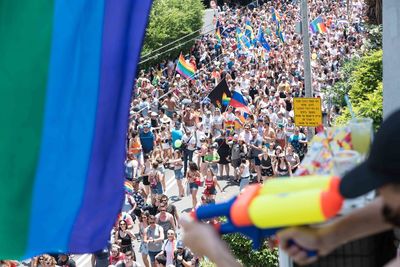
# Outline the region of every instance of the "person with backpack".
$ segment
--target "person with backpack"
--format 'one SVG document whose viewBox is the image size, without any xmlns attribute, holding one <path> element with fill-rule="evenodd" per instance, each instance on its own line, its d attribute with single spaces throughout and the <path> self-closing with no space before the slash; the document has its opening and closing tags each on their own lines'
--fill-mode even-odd
<svg viewBox="0 0 400 267">
<path fill-rule="evenodd" d="M 164 238 L 164 231 L 162 227 L 160 225 L 156 224 L 156 218 L 154 215 L 150 215 L 148 219 L 149 225 L 145 230 L 144 233 L 144 242 L 146 242 L 148 246 L 148 251 L 150 259 L 151 265 L 152 267 L 156 267 L 155 259 L 156 255 L 157 255 L 161 252 Z"/>
<path fill-rule="evenodd" d="M 174 261 L 174 255 L 176 248 L 177 243 L 176 239 L 176 235 L 174 230 L 171 229 L 167 231 L 167 238 L 164 242 L 162 247 L 162 251 L 156 256 L 156 260 L 157 262 L 161 262 L 166 266 L 168 266 L 173 265 Z"/>
<path fill-rule="evenodd" d="M 174 259 L 173 263 L 175 267 L 179 267 L 196 266 L 192 264 L 192 260 L 194 257 L 193 253 L 186 247 L 185 246 L 182 240 L 179 240 L 177 243 L 175 252 L 174 253 Z"/>
<path fill-rule="evenodd" d="M 165 177 L 158 169 L 159 163 L 156 161 L 155 160 L 152 164 L 152 170 L 149 174 L 149 178 L 151 193 L 155 195 L 161 195 L 166 187 L 165 182 Z"/>
</svg>

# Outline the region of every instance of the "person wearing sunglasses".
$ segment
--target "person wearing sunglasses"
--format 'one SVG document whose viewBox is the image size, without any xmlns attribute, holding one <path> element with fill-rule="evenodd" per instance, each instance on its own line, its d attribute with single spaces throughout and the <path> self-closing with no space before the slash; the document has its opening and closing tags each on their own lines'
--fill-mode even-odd
<svg viewBox="0 0 400 267">
<path fill-rule="evenodd" d="M 135 237 L 132 232 L 128 229 L 126 220 L 120 220 L 119 223 L 118 231 L 115 232 L 115 237 L 114 237 L 116 242 L 120 247 L 121 248 L 121 252 L 125 253 L 128 251 L 132 251 L 133 243 L 132 245 L 132 240 L 135 240 Z"/>
<path fill-rule="evenodd" d="M 154 215 L 150 215 L 148 219 L 149 225 L 145 230 L 144 233 L 144 240 L 148 245 L 148 249 L 151 265 L 152 267 L 156 267 L 155 258 L 157 254 L 161 252 L 164 238 L 164 231 L 162 227 L 160 225 L 156 224 L 156 219 Z"/>
<path fill-rule="evenodd" d="M 163 245 L 162 250 L 156 257 L 156 261 L 162 263 L 166 266 L 169 266 L 173 264 L 174 256 L 174 252 L 176 249 L 176 235 L 174 230 L 171 229 L 167 231 L 167 238 L 164 242 Z"/>
<path fill-rule="evenodd" d="M 170 205 L 168 202 L 168 196 L 164 194 L 162 194 L 160 200 L 160 204 L 162 204 L 166 205 L 167 209 L 166 211 L 171 214 L 172 214 L 174 218 L 175 224 L 179 229 L 180 227 L 179 223 L 180 217 L 179 219 L 179 214 L 175 205 L 171 203 Z"/>
<path fill-rule="evenodd" d="M 164 230 L 164 237 L 168 236 L 167 235 L 168 230 L 173 229 L 171 230 L 175 230 L 176 226 L 175 225 L 175 221 L 173 215 L 168 212 L 167 211 L 167 205 L 164 203 L 160 203 L 159 209 L 159 213 L 156 216 L 156 223 L 161 226 Z"/>
<path fill-rule="evenodd" d="M 150 217 L 150 213 L 148 211 L 144 211 L 139 218 L 139 234 L 140 240 L 139 253 L 141 253 L 143 262 L 146 267 L 150 266 L 149 265 L 148 256 L 149 254 L 148 249 L 148 245 L 146 241 L 145 243 L 144 236 L 145 230 L 149 225 L 148 218 Z"/>
</svg>

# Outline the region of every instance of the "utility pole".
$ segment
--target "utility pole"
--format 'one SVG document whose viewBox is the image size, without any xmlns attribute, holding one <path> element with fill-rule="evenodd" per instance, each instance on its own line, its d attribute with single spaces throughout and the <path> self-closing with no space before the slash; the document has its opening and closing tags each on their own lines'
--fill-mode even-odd
<svg viewBox="0 0 400 267">
<path fill-rule="evenodd" d="M 311 65 L 310 45 L 309 30 L 308 7 L 308 5 L 307 0 L 301 0 L 302 30 L 303 47 L 304 67 L 304 74 L 305 92 L 305 96 L 308 97 L 313 97 L 312 92 L 312 88 Z"/>
<path fill-rule="evenodd" d="M 305 94 L 306 97 L 313 97 L 312 86 L 311 62 L 310 46 L 309 29 L 308 3 L 308 0 L 301 0 L 301 10 L 302 24 L 301 22 L 302 28 L 303 49 L 304 67 L 304 74 Z M 309 126 L 307 137 L 308 141 L 312 140 L 313 134 L 313 129 Z"/>
</svg>

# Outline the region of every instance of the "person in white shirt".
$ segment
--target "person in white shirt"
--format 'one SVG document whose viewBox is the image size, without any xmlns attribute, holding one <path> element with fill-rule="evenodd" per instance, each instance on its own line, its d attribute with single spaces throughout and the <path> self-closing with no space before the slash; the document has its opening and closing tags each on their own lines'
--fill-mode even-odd
<svg viewBox="0 0 400 267">
<path fill-rule="evenodd" d="M 239 136 L 240 139 L 244 140 L 244 141 L 247 145 L 251 140 L 252 139 L 252 135 L 250 129 L 250 125 L 246 124 L 244 127 L 244 131 L 241 132 Z"/>
<path fill-rule="evenodd" d="M 215 136 L 220 135 L 223 127 L 223 117 L 221 116 L 221 112 L 219 108 L 216 108 L 214 112 L 214 116 L 212 122 L 213 131 L 213 135 Z"/>
<path fill-rule="evenodd" d="M 197 144 L 195 135 L 192 132 L 192 131 L 185 129 L 185 133 L 182 138 L 183 153 L 184 167 L 184 175 L 186 175 L 188 163 L 188 161 L 193 161 L 193 154 L 196 149 L 196 144 Z"/>
<path fill-rule="evenodd" d="M 211 113 L 211 111 L 207 110 L 203 116 L 202 118 L 202 122 L 204 129 L 204 133 L 209 136 L 212 133 L 213 117 Z"/>
</svg>

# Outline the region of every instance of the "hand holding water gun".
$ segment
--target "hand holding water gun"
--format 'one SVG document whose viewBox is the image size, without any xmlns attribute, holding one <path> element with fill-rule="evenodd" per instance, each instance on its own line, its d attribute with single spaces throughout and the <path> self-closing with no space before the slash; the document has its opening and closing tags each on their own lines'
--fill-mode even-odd
<svg viewBox="0 0 400 267">
<path fill-rule="evenodd" d="M 340 179 L 337 177 L 323 176 L 308 176 L 289 179 L 277 179 L 271 180 L 262 186 L 258 184 L 249 186 L 238 196 L 233 198 L 227 202 L 214 205 L 209 205 L 201 206 L 191 215 L 198 220 L 204 220 L 224 216 L 228 219 L 226 223 L 216 225 L 216 228 L 220 234 L 235 233 L 241 233 L 252 239 L 254 248 L 259 248 L 265 238 L 273 235 L 284 227 L 314 224 L 323 222 L 335 216 L 340 210 L 342 206 L 343 199 L 339 192 L 339 187 Z M 309 257 L 315 256 L 317 251 L 306 251 Z"/>
</svg>

